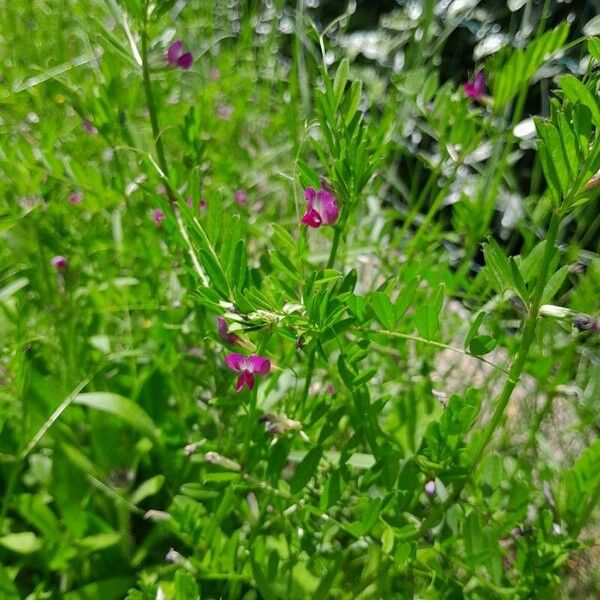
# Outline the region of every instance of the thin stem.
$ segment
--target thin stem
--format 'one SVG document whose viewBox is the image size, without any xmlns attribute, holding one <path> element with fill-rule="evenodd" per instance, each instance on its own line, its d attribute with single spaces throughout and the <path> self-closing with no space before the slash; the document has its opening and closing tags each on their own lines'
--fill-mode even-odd
<svg viewBox="0 0 600 600">
<path fill-rule="evenodd" d="M 443 504 L 423 521 L 417 531 L 406 536 L 402 539 L 415 539 L 422 536 L 440 517 L 444 512 L 458 500 L 471 475 L 475 472 L 485 450 L 493 435 L 498 428 L 513 392 L 518 383 L 528 356 L 530 348 L 535 336 L 539 311 L 543 294 L 549 275 L 549 270 L 558 234 L 559 222 L 559 213 L 553 210 L 543 255 L 540 265 L 539 274 L 524 327 L 519 350 L 502 389 L 495 402 L 495 410 L 489 422 L 481 434 L 474 443 L 474 449 L 471 456 L 470 464 L 467 470 L 470 475 L 457 484 L 453 492 Z"/>
<path fill-rule="evenodd" d="M 142 57 L 142 71 L 144 88 L 158 163 L 163 181 L 165 185 L 168 199 L 174 214 L 179 231 L 185 243 L 194 268 L 200 279 L 203 286 L 207 287 L 210 282 L 196 255 L 178 207 L 175 195 L 169 181 L 168 165 L 161 136 L 157 110 L 153 92 L 148 61 L 148 38 L 147 5 L 144 14 L 144 21 L 141 33 Z"/>
<path fill-rule="evenodd" d="M 327 263 L 327 268 L 333 268 L 335 261 L 340 239 L 342 230 L 341 223 L 334 231 L 334 235 L 331 248 L 329 257 Z"/>
<path fill-rule="evenodd" d="M 301 416 L 304 411 L 308 396 L 315 366 L 316 348 L 316 342 L 309 352 L 309 356 L 306 376 L 302 395 L 299 407 Z"/>
<path fill-rule="evenodd" d="M 361 332 L 367 335 L 375 334 L 382 335 L 387 337 L 403 339 L 412 341 L 451 351 L 457 353 L 476 359 L 507 375 L 509 374 L 509 370 L 483 357 L 444 343 L 431 340 L 414 335 L 386 330 L 369 330 L 361 329 Z"/>
<path fill-rule="evenodd" d="M 559 219 L 557 212 L 553 212 L 548 232 L 536 287 L 533 296 L 523 332 L 520 347 L 503 388 L 496 401 L 496 407 L 491 419 L 478 440 L 471 464 L 473 468 L 477 465 L 486 447 L 498 426 L 503 416 L 513 391 L 519 380 L 529 353 L 530 348 L 535 336 L 538 315 L 544 290 L 548 279 L 548 273 L 558 233 Z"/>
</svg>

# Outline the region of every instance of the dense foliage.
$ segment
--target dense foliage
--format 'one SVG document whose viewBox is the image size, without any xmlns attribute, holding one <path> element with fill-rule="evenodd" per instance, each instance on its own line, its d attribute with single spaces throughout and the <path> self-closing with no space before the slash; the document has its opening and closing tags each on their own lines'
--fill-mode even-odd
<svg viewBox="0 0 600 600">
<path fill-rule="evenodd" d="M 593 598 L 599 593 L 600 398 L 600 216 L 597 197 L 600 184 L 599 21 L 587 3 L 522 0 L 504 2 L 457 0 L 378 3 L 187 0 L 10 0 L 2 1 L 0 107 L 0 599 L 168 599 Z"/>
</svg>

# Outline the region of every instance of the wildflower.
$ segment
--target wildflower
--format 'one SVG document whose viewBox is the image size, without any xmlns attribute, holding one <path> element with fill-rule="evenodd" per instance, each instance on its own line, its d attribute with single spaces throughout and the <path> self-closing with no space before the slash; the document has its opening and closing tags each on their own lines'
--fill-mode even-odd
<svg viewBox="0 0 600 600">
<path fill-rule="evenodd" d="M 210 69 L 210 76 L 211 80 L 216 81 L 220 78 L 220 72 L 219 68 L 215 67 L 214 67 Z"/>
<path fill-rule="evenodd" d="M 246 385 L 250 391 L 254 386 L 254 374 L 265 375 L 269 373 L 271 366 L 269 359 L 255 355 L 251 355 L 247 357 L 241 354 L 235 353 L 229 354 L 225 358 L 227 366 L 234 371 L 240 373 L 236 383 L 236 391 L 240 392 Z"/>
<path fill-rule="evenodd" d="M 434 496 L 436 493 L 437 489 L 436 484 L 434 480 L 430 480 L 425 484 L 424 489 L 425 493 L 430 497 Z"/>
<path fill-rule="evenodd" d="M 312 228 L 319 228 L 322 224 L 331 225 L 337 221 L 339 214 L 339 210 L 337 202 L 333 194 L 322 186 L 318 191 L 311 187 L 305 189 L 305 198 L 307 202 L 307 210 L 301 220 L 302 223 Z"/>
<path fill-rule="evenodd" d="M 165 58 L 168 64 L 182 69 L 187 70 L 192 66 L 193 60 L 193 56 L 191 52 L 182 53 L 183 49 L 183 40 L 177 40 L 171 44 L 168 49 Z"/>
<path fill-rule="evenodd" d="M 96 135 L 98 132 L 97 128 L 89 121 L 85 119 L 82 123 L 82 127 L 84 131 L 91 135 Z"/>
<path fill-rule="evenodd" d="M 74 192 L 69 195 L 68 200 L 70 204 L 75 205 L 79 204 L 83 201 L 83 196 L 82 192 Z"/>
<path fill-rule="evenodd" d="M 485 78 L 483 72 L 479 71 L 474 77 L 473 81 L 469 81 L 464 84 L 463 87 L 465 94 L 470 98 L 474 100 L 481 100 L 485 96 L 486 90 Z"/>
<path fill-rule="evenodd" d="M 56 255 L 58 256 L 54 256 L 51 260 L 51 263 L 54 268 L 58 270 L 65 270 L 68 265 L 68 261 L 66 257 L 61 255 Z"/>
<path fill-rule="evenodd" d="M 218 334 L 222 341 L 229 344 L 236 344 L 240 342 L 240 338 L 235 334 L 229 332 L 228 327 L 227 321 L 222 317 L 217 317 L 216 322 L 217 330 Z"/>
<path fill-rule="evenodd" d="M 222 120 L 228 120 L 231 116 L 233 113 L 233 109 L 231 106 L 227 105 L 223 105 L 218 107 L 216 113 L 218 118 Z"/>
<path fill-rule="evenodd" d="M 157 227 L 160 227 L 166 216 L 163 210 L 161 209 L 154 209 L 152 212 L 152 219 Z"/>
<path fill-rule="evenodd" d="M 238 189 L 235 193 L 234 198 L 236 203 L 241 205 L 245 205 L 248 201 L 248 197 L 246 191 L 242 189 Z"/>
<path fill-rule="evenodd" d="M 199 207 L 200 211 L 205 211 L 207 208 L 207 201 L 205 198 L 201 198 L 199 203 Z"/>
</svg>

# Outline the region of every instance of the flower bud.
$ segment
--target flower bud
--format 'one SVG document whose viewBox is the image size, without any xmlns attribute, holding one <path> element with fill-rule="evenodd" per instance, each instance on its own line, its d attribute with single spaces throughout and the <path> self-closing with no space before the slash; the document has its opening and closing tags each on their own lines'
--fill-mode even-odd
<svg viewBox="0 0 600 600">
<path fill-rule="evenodd" d="M 433 497 L 436 493 L 437 489 L 436 485 L 435 480 L 430 480 L 425 484 L 424 489 L 425 493 L 430 497 Z"/>
<path fill-rule="evenodd" d="M 65 270 L 68 265 L 68 261 L 66 257 L 61 255 L 57 255 L 52 258 L 51 261 L 52 266 L 57 270 Z"/>
</svg>

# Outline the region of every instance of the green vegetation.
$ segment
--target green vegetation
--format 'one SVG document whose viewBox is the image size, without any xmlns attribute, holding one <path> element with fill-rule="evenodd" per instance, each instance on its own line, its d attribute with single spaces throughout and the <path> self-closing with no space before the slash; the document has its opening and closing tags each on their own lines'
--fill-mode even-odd
<svg viewBox="0 0 600 600">
<path fill-rule="evenodd" d="M 215 0 L 4 0 L 0 33 L 3 62 L 0 91 L 0 600 L 362 599 L 445 598 L 595 598 L 600 591 L 600 419 L 600 216 L 597 192 L 600 188 L 600 23 L 588 4 L 529 0 L 366 3 Z"/>
</svg>

